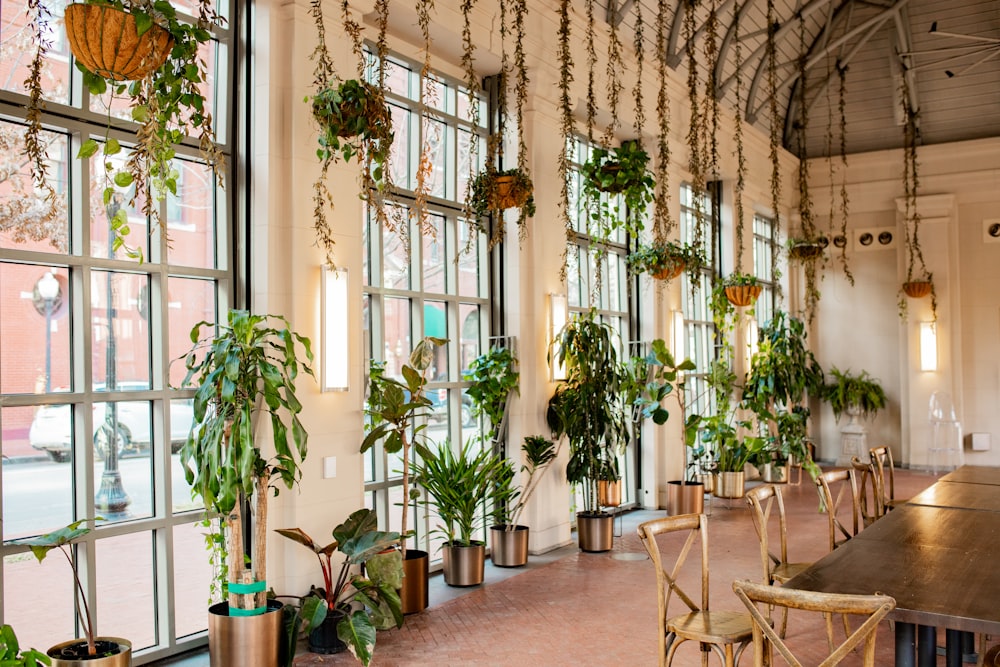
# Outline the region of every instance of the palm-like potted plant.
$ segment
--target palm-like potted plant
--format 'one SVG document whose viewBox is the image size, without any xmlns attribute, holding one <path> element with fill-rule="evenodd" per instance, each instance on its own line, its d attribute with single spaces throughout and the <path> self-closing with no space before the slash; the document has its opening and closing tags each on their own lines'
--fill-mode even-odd
<svg viewBox="0 0 1000 667">
<path fill-rule="evenodd" d="M 655 180 L 648 168 L 649 156 L 638 142 L 632 141 L 613 149 L 594 148 L 590 159 L 581 166 L 582 186 L 582 201 L 587 208 L 592 228 L 598 238 L 607 240 L 613 231 L 621 229 L 636 237 L 643 229 L 643 219 L 647 206 L 654 201 Z"/>
<path fill-rule="evenodd" d="M 117 193 L 129 192 L 128 206 L 120 207 L 110 221 L 113 237 L 110 241 L 113 250 L 124 249 L 128 256 L 143 260 L 142 245 L 130 246 L 125 242 L 129 233 L 128 210 L 141 201 L 143 215 L 154 224 L 159 224 L 159 205 L 169 192 L 177 192 L 179 171 L 172 163 L 178 145 L 187 135 L 197 134 L 203 157 L 221 180 L 224 160 L 215 140 L 212 110 L 202 90 L 208 80 L 206 63 L 199 50 L 211 40 L 210 28 L 224 23 L 211 0 L 197 0 L 197 17 L 192 21 L 183 20 L 170 3 L 156 0 L 88 0 L 66 6 L 65 18 L 68 40 L 85 85 L 94 97 L 109 92 L 129 97 L 132 119 L 139 123 L 135 144 L 126 160 L 118 157 L 124 151 L 117 140 L 107 135 L 101 142 L 86 137 L 77 156 L 86 159 L 102 151 L 107 182 L 103 197 L 106 204 Z M 42 102 L 42 63 L 47 53 L 47 43 L 40 39 L 26 84 L 29 92 L 29 119 L 37 119 Z M 32 121 L 26 133 L 25 145 L 36 183 L 44 184 L 46 172 L 44 142 L 38 141 L 41 123 Z M 35 22 L 45 21 L 48 14 L 37 12 Z M 43 34 L 39 26 L 34 34 Z"/>
<path fill-rule="evenodd" d="M 830 372 L 834 379 L 824 385 L 821 395 L 830 405 L 837 420 L 845 413 L 849 415 L 852 424 L 856 423 L 859 417 L 866 420 L 872 418 L 887 405 L 888 401 L 886 394 L 879 382 L 866 371 L 854 375 L 850 370 L 840 371 L 837 367 L 833 367 Z"/>
<path fill-rule="evenodd" d="M 529 526 L 519 524 L 520 517 L 548 467 L 558 456 L 559 448 L 551 440 L 540 435 L 532 435 L 524 438 L 521 449 L 524 461 L 520 472 L 528 477 L 520 487 L 515 482 L 515 471 L 513 462 L 508 459 L 504 460 L 491 489 L 492 519 L 494 524 L 490 527 L 491 545 L 491 559 L 494 565 L 502 567 L 519 567 L 526 564 L 528 558 Z"/>
<path fill-rule="evenodd" d="M 723 279 L 722 284 L 726 297 L 733 306 L 742 307 L 749 306 L 754 304 L 762 291 L 762 287 L 758 283 L 758 278 L 751 274 L 739 272 L 735 272 Z"/>
<path fill-rule="evenodd" d="M 226 538 L 228 600 L 209 607 L 210 651 L 225 660 L 251 645 L 261 652 L 272 651 L 276 663 L 281 633 L 281 604 L 266 599 L 266 536 L 268 497 L 279 492 L 279 483 L 290 489 L 298 482 L 307 450 L 307 434 L 298 417 L 302 406 L 296 395 L 296 382 L 301 371 L 313 376 L 311 341 L 290 330 L 286 318 L 270 315 L 255 315 L 243 310 L 231 310 L 224 325 L 201 321 L 190 331 L 194 345 L 184 358 L 187 372 L 182 386 L 196 385 L 193 407 L 194 422 L 191 432 L 180 453 L 180 461 L 193 494 L 201 496 L 207 510 L 220 514 Z M 255 433 L 258 416 L 269 416 L 273 454 L 266 453 Z M 251 501 L 254 530 L 251 550 L 247 553 L 243 532 L 250 519 L 242 514 Z M 210 333 L 202 338 L 202 329 L 207 327 Z"/>
<path fill-rule="evenodd" d="M 485 414 L 489 421 L 489 429 L 486 435 L 489 441 L 499 443 L 505 435 L 509 400 L 518 393 L 519 374 L 516 369 L 517 359 L 512 349 L 508 347 L 492 346 L 489 350 L 472 361 L 462 376 L 471 383 L 466 392 L 473 402 L 472 414 L 474 418 Z"/>
<path fill-rule="evenodd" d="M 402 381 L 385 375 L 384 363 L 373 361 L 370 368 L 368 395 L 365 408 L 367 418 L 361 452 L 366 452 L 380 441 L 388 454 L 400 454 L 403 498 L 400 535 L 404 574 L 401 596 L 403 613 L 414 613 L 428 607 L 427 581 L 429 570 L 428 553 L 422 550 L 406 549 L 406 540 L 409 526 L 410 478 L 411 446 L 425 441 L 426 418 L 432 404 L 425 394 L 425 388 L 428 381 L 427 373 L 434 361 L 436 349 L 446 343 L 446 339 L 425 336 L 413 349 L 407 363 L 401 367 Z"/>
<path fill-rule="evenodd" d="M 655 241 L 648 245 L 641 245 L 629 254 L 626 261 L 634 273 L 649 273 L 652 277 L 662 280 L 670 280 L 678 276 L 682 271 L 686 270 L 692 275 L 696 274 L 704 264 L 705 260 L 699 249 L 686 244 L 662 241 Z"/>
<path fill-rule="evenodd" d="M 77 564 L 70 549 L 74 542 L 89 533 L 91 529 L 83 526 L 86 520 L 80 520 L 45 535 L 15 541 L 11 543 L 28 546 L 40 564 L 52 549 L 58 549 L 67 560 L 73 573 L 75 587 L 74 596 L 76 611 L 84 633 L 84 638 L 63 642 L 52 647 L 43 655 L 34 651 L 25 652 L 25 663 L 9 663 L 0 658 L 0 665 L 14 664 L 34 665 L 36 661 L 46 664 L 67 667 L 84 663 L 98 667 L 127 667 L 131 665 L 131 643 L 125 639 L 98 635 L 77 568 Z M 2 638 L 10 651 L 17 652 L 16 638 L 10 643 L 13 634 L 11 630 L 10 636 L 3 632 Z M 103 520 L 102 516 L 94 518 L 98 521 Z"/>
<path fill-rule="evenodd" d="M 471 586 L 481 584 L 484 576 L 485 554 L 485 542 L 476 537 L 483 528 L 486 518 L 483 507 L 495 480 L 503 469 L 503 461 L 489 448 L 482 448 L 476 453 L 473 448 L 481 445 L 478 439 L 469 439 L 457 453 L 447 440 L 435 452 L 421 443 L 415 445 L 420 461 L 413 464 L 414 473 L 429 497 L 427 501 L 433 504 L 442 523 L 437 529 L 445 536 L 442 552 L 444 577 L 446 584 L 454 586 Z"/>
<path fill-rule="evenodd" d="M 304 614 L 311 619 L 309 650 L 315 653 L 335 653 L 347 647 L 366 667 L 372 658 L 377 629 L 389 623 L 401 628 L 403 619 L 398 590 L 402 582 L 402 563 L 400 553 L 390 548 L 400 540 L 400 533 L 377 531 L 377 516 L 372 510 L 365 508 L 356 511 L 333 530 L 334 541 L 324 546 L 318 544 L 300 528 L 280 529 L 276 532 L 309 549 L 315 554 L 323 575 L 322 600 L 318 614 Z M 342 556 L 339 573 L 334 577 L 333 555 L 339 552 Z M 364 566 L 364 575 L 354 569 Z"/>
<path fill-rule="evenodd" d="M 598 321 L 596 311 L 592 309 L 585 314 L 578 315 L 565 325 L 550 346 L 549 357 L 565 368 L 566 380 L 558 386 L 548 405 L 547 420 L 556 437 L 566 436 L 571 450 L 566 472 L 568 481 L 581 487 L 584 508 L 577 513 L 578 536 L 581 549 L 585 551 L 608 551 L 612 546 L 612 516 L 601 509 L 599 502 L 599 482 L 614 473 L 614 463 L 628 442 L 628 420 L 621 390 L 624 373 L 618 358 L 618 345 L 616 334 L 609 324 Z"/>
</svg>

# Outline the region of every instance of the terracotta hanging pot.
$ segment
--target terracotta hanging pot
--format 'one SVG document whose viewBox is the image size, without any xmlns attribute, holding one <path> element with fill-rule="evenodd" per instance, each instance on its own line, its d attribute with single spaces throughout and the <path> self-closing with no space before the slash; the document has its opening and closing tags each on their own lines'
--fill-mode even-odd
<svg viewBox="0 0 1000 667">
<path fill-rule="evenodd" d="M 118 81 L 140 79 L 159 68 L 166 61 L 175 41 L 166 29 L 154 24 L 140 37 L 137 32 L 135 16 L 112 6 L 75 3 L 67 6 L 65 10 L 65 25 L 70 48 L 76 59 L 90 71 L 99 76 Z"/>
<path fill-rule="evenodd" d="M 762 290 L 761 285 L 737 285 L 725 287 L 725 293 L 727 298 L 732 305 L 739 307 L 743 307 L 751 305 L 757 300 Z"/>
<path fill-rule="evenodd" d="M 932 287 L 932 283 L 929 281 L 912 281 L 903 283 L 903 291 L 908 297 L 915 298 L 922 298 L 930 294 Z"/>
<path fill-rule="evenodd" d="M 685 264 L 681 262 L 675 262 L 671 265 L 657 270 L 652 273 L 653 277 L 660 280 L 670 280 L 675 278 L 681 274 L 685 267 Z"/>
</svg>

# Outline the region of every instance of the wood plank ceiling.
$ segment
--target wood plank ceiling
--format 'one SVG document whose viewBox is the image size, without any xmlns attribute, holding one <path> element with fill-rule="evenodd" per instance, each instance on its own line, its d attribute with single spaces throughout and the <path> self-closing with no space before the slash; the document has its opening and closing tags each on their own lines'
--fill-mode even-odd
<svg viewBox="0 0 1000 667">
<path fill-rule="evenodd" d="M 912 107 L 918 110 L 919 143 L 930 144 L 1000 136 L 1000 2 L 993 0 L 774 0 L 778 97 L 785 146 L 800 156 L 818 157 L 839 151 L 839 68 L 844 70 L 844 108 L 847 152 L 852 153 L 901 147 L 903 142 L 903 108 L 901 102 L 905 76 Z M 766 133 L 770 125 L 765 49 L 767 0 L 693 0 L 699 29 L 696 36 L 698 56 L 704 61 L 705 23 L 713 6 L 719 19 L 719 57 L 716 63 L 717 95 L 734 108 L 736 75 L 733 25 L 738 21 L 742 60 L 743 116 Z M 647 27 L 657 14 L 658 0 L 599 0 L 606 20 L 617 20 L 630 34 L 640 12 Z M 673 30 L 666 48 L 671 66 L 686 73 L 685 47 L 681 27 L 687 0 L 660 0 L 668 4 Z M 801 118 L 799 57 L 806 54 L 805 132 L 795 131 Z M 702 80 L 707 76 L 707 63 L 699 62 Z"/>
</svg>

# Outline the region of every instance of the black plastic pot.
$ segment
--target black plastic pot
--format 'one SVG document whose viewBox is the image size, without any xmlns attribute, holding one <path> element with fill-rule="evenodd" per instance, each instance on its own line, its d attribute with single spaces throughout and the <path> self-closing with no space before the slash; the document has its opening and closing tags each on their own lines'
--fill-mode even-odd
<svg viewBox="0 0 1000 667">
<path fill-rule="evenodd" d="M 346 650 L 348 646 L 337 636 L 337 625 L 348 613 L 340 609 L 329 610 L 323 622 L 309 633 L 308 640 L 308 647 L 311 652 L 321 654 L 333 654 L 340 653 Z"/>
</svg>

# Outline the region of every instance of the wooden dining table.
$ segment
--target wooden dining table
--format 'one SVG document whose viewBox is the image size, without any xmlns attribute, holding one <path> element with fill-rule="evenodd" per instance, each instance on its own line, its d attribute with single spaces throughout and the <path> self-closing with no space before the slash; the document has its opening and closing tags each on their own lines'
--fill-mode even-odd
<svg viewBox="0 0 1000 667">
<path fill-rule="evenodd" d="M 986 633 L 1000 636 L 1000 574 L 995 567 L 1000 550 L 1000 469 L 967 466 L 953 472 L 881 518 L 784 585 L 790 588 L 835 593 L 868 594 L 881 593 L 896 598 L 896 608 L 888 617 L 895 620 L 895 664 L 899 667 L 929 667 L 936 664 L 937 629 L 944 628 L 946 637 L 946 664 L 951 667 L 961 666 L 963 633 Z"/>
</svg>

